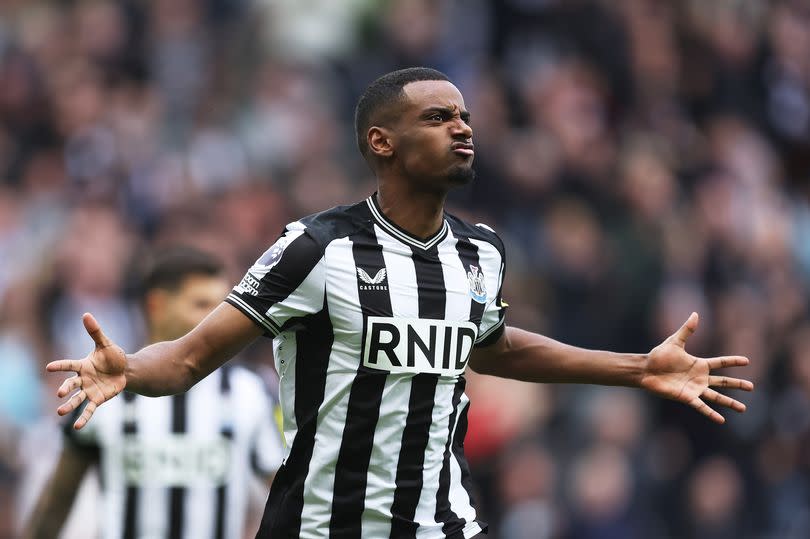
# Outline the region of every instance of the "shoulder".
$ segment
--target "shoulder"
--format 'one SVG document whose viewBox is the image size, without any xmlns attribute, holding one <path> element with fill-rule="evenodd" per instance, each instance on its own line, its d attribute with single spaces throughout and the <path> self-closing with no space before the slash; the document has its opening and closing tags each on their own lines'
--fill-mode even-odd
<svg viewBox="0 0 810 539">
<path fill-rule="evenodd" d="M 346 237 L 371 225 L 371 215 L 365 200 L 352 205 L 337 206 L 324 211 L 307 216 L 287 225 L 287 230 L 300 230 L 322 249 L 334 240 Z"/>
<path fill-rule="evenodd" d="M 370 219 L 368 212 L 366 201 L 350 206 L 337 206 L 321 212 L 307 216 L 287 224 L 279 238 L 259 258 L 254 266 L 254 270 L 265 270 L 262 275 L 278 264 L 285 266 L 294 261 L 293 267 L 311 268 L 323 255 L 328 245 L 335 240 L 350 235 L 360 229 L 369 226 Z"/>
<path fill-rule="evenodd" d="M 502 240 L 493 228 L 483 223 L 479 223 L 473 224 L 463 220 L 449 213 L 445 213 L 445 217 L 454 235 L 481 242 L 485 242 L 497 249 L 503 259 L 505 259 L 505 248 Z"/>
</svg>

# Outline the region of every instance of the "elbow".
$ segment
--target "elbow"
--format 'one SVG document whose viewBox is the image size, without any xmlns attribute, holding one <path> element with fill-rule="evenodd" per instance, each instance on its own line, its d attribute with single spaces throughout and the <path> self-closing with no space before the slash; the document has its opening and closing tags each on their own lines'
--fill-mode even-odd
<svg viewBox="0 0 810 539">
<path fill-rule="evenodd" d="M 486 346 L 476 347 L 472 350 L 468 365 L 474 372 L 485 375 L 500 376 L 504 364 L 510 360 L 512 349 L 512 343 L 506 330 L 503 335 L 495 342 Z"/>
<path fill-rule="evenodd" d="M 183 346 L 184 352 L 180 357 L 182 358 L 178 367 L 182 375 L 178 378 L 179 386 L 176 393 L 186 392 L 210 373 L 203 368 L 203 358 L 210 354 L 210 349 L 205 346 L 205 342 L 198 339 L 193 339 L 190 333 L 181 338 Z"/>
<path fill-rule="evenodd" d="M 184 364 L 184 376 L 181 377 L 180 387 L 178 393 L 186 392 L 190 389 L 205 376 L 198 364 L 193 361 L 187 360 Z"/>
</svg>

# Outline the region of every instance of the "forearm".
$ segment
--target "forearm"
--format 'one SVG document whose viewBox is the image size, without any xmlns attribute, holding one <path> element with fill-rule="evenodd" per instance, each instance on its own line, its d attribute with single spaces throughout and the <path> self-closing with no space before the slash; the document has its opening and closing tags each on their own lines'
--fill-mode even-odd
<svg viewBox="0 0 810 539">
<path fill-rule="evenodd" d="M 159 342 L 146 347 L 135 353 L 127 355 L 126 383 L 126 390 L 151 397 L 181 393 L 186 391 L 198 381 L 199 369 L 195 367 L 197 360 L 194 355 L 193 350 L 182 338 L 174 341 Z"/>
<path fill-rule="evenodd" d="M 261 330 L 249 319 L 230 305 L 223 303 L 208 316 L 193 330 L 177 340 L 153 344 L 133 354 L 127 356 L 126 378 L 127 382 L 126 390 L 148 396 L 157 396 L 181 393 L 188 390 L 195 384 L 231 358 L 250 342 L 261 334 Z"/>
<path fill-rule="evenodd" d="M 532 382 L 598 384 L 639 387 L 647 358 L 647 354 L 627 354 L 585 349 L 564 344 L 544 336 L 507 326 L 496 353 L 483 353 L 471 360 L 471 367 L 479 373 Z"/>
</svg>

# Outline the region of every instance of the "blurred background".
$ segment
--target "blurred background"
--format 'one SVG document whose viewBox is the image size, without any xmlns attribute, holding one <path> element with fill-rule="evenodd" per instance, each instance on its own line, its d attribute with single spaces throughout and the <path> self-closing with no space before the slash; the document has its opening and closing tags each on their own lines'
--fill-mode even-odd
<svg viewBox="0 0 810 539">
<path fill-rule="evenodd" d="M 130 0 L 42 1 L 2 0 L 0 4 L 0 537 L 10 537 L 58 455 L 60 441 L 55 392 L 62 377 L 43 373 L 47 360 L 86 355 L 90 342 L 81 326 L 80 313 L 92 310 L 113 339 L 127 349 L 137 349 L 144 338 L 140 316 L 132 301 L 132 268 L 152 248 L 184 242 L 222 255 L 235 283 L 289 220 L 373 193 L 374 181 L 354 145 L 352 120 L 355 98 L 372 79 L 392 69 L 422 64 L 444 70 L 463 92 L 475 131 L 477 182 L 451 199 L 450 212 L 494 227 L 506 242 L 508 322 L 580 346 L 644 352 L 675 330 L 693 309 L 701 314 L 700 327 L 687 346 L 694 355 L 746 354 L 752 366 L 736 373 L 756 382 L 756 393 L 733 395 L 748 404 L 747 414 L 726 413 L 728 424 L 718 427 L 688 408 L 628 390 L 575 386 L 533 386 L 469 374 L 470 426 L 466 444 L 482 515 L 494 538 L 810 538 L 810 2 L 803 0 Z M 240 358 L 273 382 L 271 348 L 260 342 Z"/>
</svg>

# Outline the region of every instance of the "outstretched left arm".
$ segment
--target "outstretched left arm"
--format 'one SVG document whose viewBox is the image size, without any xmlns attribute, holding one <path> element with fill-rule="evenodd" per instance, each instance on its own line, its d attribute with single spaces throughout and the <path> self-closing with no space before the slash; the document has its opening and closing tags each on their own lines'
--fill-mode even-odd
<svg viewBox="0 0 810 539">
<path fill-rule="evenodd" d="M 753 391 L 753 385 L 749 380 L 713 375 L 712 371 L 719 368 L 748 365 L 748 358 L 741 356 L 730 356 L 703 358 L 692 356 L 685 351 L 686 340 L 697 329 L 698 315 L 693 313 L 680 329 L 647 354 L 627 354 L 590 350 L 570 346 L 543 336 L 508 326 L 501 338 L 491 346 L 475 349 L 470 360 L 470 367 L 479 373 L 532 382 L 553 382 L 613 385 L 643 388 L 657 395 L 688 404 L 715 422 L 724 423 L 724 418 L 707 403 L 725 406 L 739 412 L 745 411 L 745 404 L 718 392 L 711 387 L 732 388 Z"/>
</svg>

